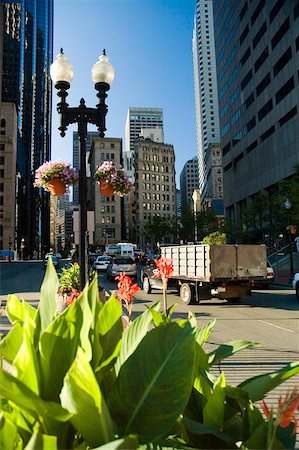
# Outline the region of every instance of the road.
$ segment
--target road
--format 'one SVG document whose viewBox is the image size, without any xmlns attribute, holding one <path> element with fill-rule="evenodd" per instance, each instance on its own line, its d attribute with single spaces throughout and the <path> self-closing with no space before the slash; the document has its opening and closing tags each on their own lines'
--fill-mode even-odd
<svg viewBox="0 0 299 450">
<path fill-rule="evenodd" d="M 214 299 L 200 302 L 200 304 L 187 306 L 179 303 L 179 296 L 175 293 L 168 293 L 168 306 L 178 302 L 173 318 L 186 318 L 189 310 L 195 315 L 199 327 L 216 317 L 216 324 L 205 346 L 205 350 L 209 352 L 222 343 L 235 340 L 246 340 L 260 343 L 260 347 L 243 351 L 222 363 L 221 367 L 225 372 L 228 383 L 235 385 L 252 376 L 276 370 L 293 361 L 299 360 L 299 303 L 295 296 L 294 291 L 286 287 L 273 285 L 271 289 L 253 291 L 252 296 L 244 298 L 240 304 L 229 304 L 223 300 Z M 0 263 L 0 299 L 4 300 L 4 306 L 8 293 L 23 293 L 19 295 L 37 306 L 40 288 L 44 274 L 42 262 L 9 263 Z M 133 310 L 133 316 L 140 314 L 145 308 L 162 299 L 162 291 L 155 291 L 147 296 L 142 290 L 136 293 Z M 278 396 L 283 395 L 286 389 L 299 385 L 299 375 L 281 385 L 270 395 L 268 400 L 270 404 L 275 404 Z M 112 291 L 116 289 L 116 284 L 107 280 L 105 274 L 99 274 L 99 281 L 107 291 Z M 6 332 L 9 327 L 5 314 L 0 320 L 0 330 Z"/>
</svg>

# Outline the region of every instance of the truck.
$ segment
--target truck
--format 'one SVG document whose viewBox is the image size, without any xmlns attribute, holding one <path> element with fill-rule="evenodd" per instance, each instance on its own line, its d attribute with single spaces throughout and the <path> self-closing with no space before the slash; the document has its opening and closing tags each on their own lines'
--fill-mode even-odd
<svg viewBox="0 0 299 450">
<path fill-rule="evenodd" d="M 120 243 L 108 245 L 105 250 L 106 255 L 111 256 L 127 256 L 134 257 L 134 248 L 132 243 L 121 243 L 120 241 Z"/>
<path fill-rule="evenodd" d="M 246 296 L 251 295 L 251 288 L 254 283 L 267 279 L 267 264 L 266 245 L 229 244 L 217 245 L 196 244 L 194 245 L 160 246 L 161 256 L 173 260 L 173 274 L 168 280 L 168 288 L 173 288 L 177 290 L 183 303 L 187 304 L 198 303 L 202 300 L 210 299 L 215 297 L 226 300 L 230 303 L 236 303 Z M 149 261 L 147 266 L 142 269 L 141 276 L 144 291 L 148 294 L 154 289 L 163 289 L 161 278 L 152 277 L 158 273 L 154 261 Z"/>
</svg>

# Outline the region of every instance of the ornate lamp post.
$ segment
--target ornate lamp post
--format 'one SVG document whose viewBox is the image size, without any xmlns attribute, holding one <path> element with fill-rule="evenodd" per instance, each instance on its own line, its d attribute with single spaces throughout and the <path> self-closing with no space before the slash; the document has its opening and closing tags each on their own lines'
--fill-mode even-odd
<svg viewBox="0 0 299 450">
<path fill-rule="evenodd" d="M 289 199 L 287 198 L 283 204 L 284 209 L 287 211 L 288 215 L 288 225 L 286 229 L 287 229 L 289 244 L 289 248 L 290 266 L 290 270 L 289 281 L 292 282 L 294 275 L 294 271 L 293 252 L 293 245 L 291 229 L 290 218 L 290 212 L 293 206 Z"/>
<path fill-rule="evenodd" d="M 78 123 L 79 151 L 79 228 L 80 232 L 79 243 L 80 286 L 82 291 L 87 280 L 86 236 L 87 230 L 87 206 L 86 193 L 87 189 L 86 176 L 86 148 L 87 126 L 88 123 L 98 126 L 99 136 L 103 138 L 106 130 L 105 125 L 105 119 L 108 109 L 105 102 L 107 96 L 106 92 L 109 90 L 114 78 L 114 69 L 104 51 L 92 68 L 92 77 L 99 101 L 95 108 L 90 108 L 86 107 L 84 98 L 82 98 L 78 107 L 70 108 L 66 101 L 67 93 L 74 75 L 74 70 L 61 49 L 61 51 L 57 58 L 51 66 L 50 75 L 58 92 L 57 94 L 61 101 L 56 106 L 60 117 L 60 124 L 59 128 L 61 136 L 64 137 L 69 124 L 74 123 Z"/>
</svg>

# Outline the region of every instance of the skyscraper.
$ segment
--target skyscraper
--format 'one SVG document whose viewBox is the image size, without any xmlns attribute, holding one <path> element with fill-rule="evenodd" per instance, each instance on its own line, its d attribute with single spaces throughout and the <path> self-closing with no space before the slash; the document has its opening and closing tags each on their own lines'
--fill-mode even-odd
<svg viewBox="0 0 299 450">
<path fill-rule="evenodd" d="M 217 64 L 222 153 L 223 157 L 224 196 L 226 216 L 240 224 L 242 220 L 242 211 L 246 211 L 256 193 L 262 192 L 270 197 L 275 185 L 281 180 L 291 176 L 294 172 L 294 165 L 299 163 L 299 133 L 298 120 L 299 98 L 298 69 L 299 35 L 299 0 L 252 1 L 218 0 L 214 2 L 215 36 Z"/>
<path fill-rule="evenodd" d="M 193 40 L 193 53 L 194 79 L 196 114 L 197 143 L 199 174 L 199 188 L 202 207 L 206 207 L 211 204 L 211 201 L 216 198 L 222 198 L 222 192 L 215 180 L 220 178 L 215 174 L 222 170 L 220 146 L 220 136 L 217 82 L 215 51 L 213 16 L 213 0 L 202 0 L 196 2 L 196 11 L 194 23 Z M 219 146 L 218 152 L 214 150 L 217 145 Z"/>
<path fill-rule="evenodd" d="M 192 200 L 193 191 L 198 188 L 198 183 L 199 179 L 198 174 L 198 158 L 194 157 L 186 162 L 181 172 L 180 177 L 180 184 L 181 206 L 182 210 L 187 209 L 185 208 L 189 206 L 193 210 L 193 198 Z"/>
<path fill-rule="evenodd" d="M 48 250 L 50 240 L 49 194 L 44 191 L 33 187 L 34 177 L 34 172 L 42 163 L 50 158 L 50 152 L 51 82 L 49 73 L 52 60 L 53 44 L 53 0 L 23 0 L 19 2 L 8 0 L 0 5 L 1 11 L 0 17 L 1 23 L 0 29 L 3 46 L 1 55 L 3 67 L 2 74 L 1 104 L 12 103 L 15 107 L 17 115 L 17 132 L 16 175 L 18 182 L 14 184 L 16 201 L 16 221 L 14 233 L 14 246 L 19 250 L 21 241 L 25 244 L 24 254 L 31 254 L 36 251 L 39 255 Z"/>
</svg>

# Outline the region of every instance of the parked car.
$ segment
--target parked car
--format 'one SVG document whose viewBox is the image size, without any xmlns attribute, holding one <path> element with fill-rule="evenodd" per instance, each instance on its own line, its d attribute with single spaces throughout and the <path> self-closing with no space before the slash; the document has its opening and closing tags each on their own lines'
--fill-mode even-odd
<svg viewBox="0 0 299 450">
<path fill-rule="evenodd" d="M 111 259 L 111 257 L 107 256 L 98 256 L 94 262 L 93 267 L 95 270 L 100 271 L 106 271 L 109 263 L 110 263 Z"/>
<path fill-rule="evenodd" d="M 126 274 L 128 276 L 135 278 L 137 278 L 137 266 L 133 258 L 129 257 L 123 257 L 115 256 L 117 257 L 113 257 L 107 268 L 107 279 L 110 280 L 114 280 L 116 276 L 117 276 L 122 272 Z"/>
<path fill-rule="evenodd" d="M 261 280 L 257 282 L 254 283 L 254 287 L 259 287 L 268 288 L 270 284 L 274 282 L 275 280 L 275 272 L 269 260 L 267 262 L 267 277 L 265 280 Z"/>
<path fill-rule="evenodd" d="M 294 277 L 292 282 L 293 288 L 294 289 L 296 294 L 297 300 L 299 300 L 299 273 L 295 273 Z"/>
<path fill-rule="evenodd" d="M 55 268 L 58 269 L 60 266 L 60 258 L 56 257 L 58 256 L 54 254 L 46 254 L 43 264 L 44 264 L 44 268 L 46 268 L 48 263 L 49 258 L 52 258 L 52 262 Z"/>
</svg>

